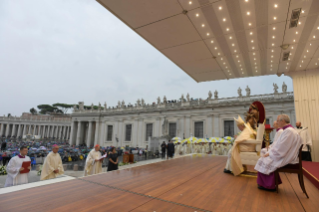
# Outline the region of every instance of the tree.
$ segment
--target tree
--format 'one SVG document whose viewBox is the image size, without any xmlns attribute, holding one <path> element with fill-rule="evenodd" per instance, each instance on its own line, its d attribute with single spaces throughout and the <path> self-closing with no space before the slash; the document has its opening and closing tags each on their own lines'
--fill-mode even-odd
<svg viewBox="0 0 319 212">
<path fill-rule="evenodd" d="M 11 117 L 11 113 L 8 113 L 8 117 Z"/>
<path fill-rule="evenodd" d="M 72 108 L 73 108 L 73 104 L 58 103 L 53 104 L 52 106 L 57 108 L 63 112 L 65 114 L 67 114 L 68 110 Z"/>
<path fill-rule="evenodd" d="M 34 115 L 37 114 L 37 110 L 35 108 L 31 108 L 30 111 L 30 113 Z"/>
<path fill-rule="evenodd" d="M 51 114 L 49 113 L 63 114 L 63 111 L 56 107 L 46 104 L 41 104 L 43 105 L 39 105 L 36 107 L 40 110 L 39 113 L 42 114 Z"/>
</svg>

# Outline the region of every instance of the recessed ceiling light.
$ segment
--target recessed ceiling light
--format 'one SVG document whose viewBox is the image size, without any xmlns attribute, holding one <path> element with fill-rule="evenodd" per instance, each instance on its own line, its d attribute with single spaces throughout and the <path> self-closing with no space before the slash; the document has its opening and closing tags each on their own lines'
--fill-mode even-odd
<svg viewBox="0 0 319 212">
<path fill-rule="evenodd" d="M 274 52 L 274 50 L 271 51 Z"/>
<path fill-rule="evenodd" d="M 225 65 L 225 61 L 223 64 Z"/>
<path fill-rule="evenodd" d="M 250 15 L 250 12 L 247 12 L 247 15 Z"/>
<path fill-rule="evenodd" d="M 276 8 L 279 6 L 276 4 L 273 6 Z"/>
<path fill-rule="evenodd" d="M 274 43 L 271 45 L 274 46 Z"/>
<path fill-rule="evenodd" d="M 224 23 L 226 20 L 226 18 L 223 18 Z"/>
<path fill-rule="evenodd" d="M 239 66 L 241 67 L 241 63 Z"/>
<path fill-rule="evenodd" d="M 317 64 L 318 63 L 314 64 L 317 65 Z"/>
<path fill-rule="evenodd" d="M 254 32 L 250 32 L 250 35 L 254 34 L 252 33 Z"/>
<path fill-rule="evenodd" d="M 229 28 L 227 28 L 226 31 L 229 31 Z"/>
<path fill-rule="evenodd" d="M 256 60 L 256 58 L 253 59 Z"/>
<path fill-rule="evenodd" d="M 223 60 L 223 58 L 220 59 Z"/>
<path fill-rule="evenodd" d="M 256 72 L 258 72 L 257 69 Z"/>
<path fill-rule="evenodd" d="M 278 18 L 274 17 L 274 21 L 275 20 Z"/>
<path fill-rule="evenodd" d="M 312 37 L 315 38 L 315 36 Z"/>
<path fill-rule="evenodd" d="M 217 48 L 218 47 L 215 47 L 215 51 Z"/>
<path fill-rule="evenodd" d="M 289 65 L 289 63 L 286 64 Z"/>
<path fill-rule="evenodd" d="M 287 70 L 287 67 L 286 68 Z"/>
<path fill-rule="evenodd" d="M 229 38 L 230 39 L 232 39 L 231 35 Z"/>
<path fill-rule="evenodd" d="M 301 65 L 300 66 L 301 68 Z"/>
<path fill-rule="evenodd" d="M 276 36 L 272 36 L 273 40 L 275 37 Z"/>
<path fill-rule="evenodd" d="M 226 68 L 227 69 L 228 69 L 227 65 Z"/>
<path fill-rule="evenodd" d="M 303 61 L 302 62 L 303 64 Z"/>
<path fill-rule="evenodd" d="M 302 10 L 302 14 L 303 13 L 306 11 Z"/>
<path fill-rule="evenodd" d="M 238 58 L 238 55 L 235 56 Z"/>
<path fill-rule="evenodd" d="M 199 15 L 197 12 L 196 16 L 198 17 Z"/>
<path fill-rule="evenodd" d="M 213 39 L 211 42 L 212 43 L 214 43 Z"/>
<path fill-rule="evenodd" d="M 231 74 L 232 73 L 228 74 L 231 75 Z"/>
<path fill-rule="evenodd" d="M 222 10 L 222 7 L 220 5 L 219 10 Z"/>
<path fill-rule="evenodd" d="M 295 40 L 292 41 L 295 42 Z"/>
<path fill-rule="evenodd" d="M 206 25 L 202 24 L 202 28 L 203 27 Z"/>
<path fill-rule="evenodd" d="M 271 58 L 273 58 L 273 55 L 271 55 Z"/>
<path fill-rule="evenodd" d="M 220 55 L 220 53 L 217 54 Z"/>
<path fill-rule="evenodd" d="M 310 42 L 310 47 L 312 45 Z"/>
<path fill-rule="evenodd" d="M 319 30 L 319 27 L 316 28 Z"/>
<path fill-rule="evenodd" d="M 252 54 L 255 55 L 255 53 Z"/>
<path fill-rule="evenodd" d="M 293 49 L 293 46 L 290 48 Z"/>
<path fill-rule="evenodd" d="M 234 50 L 235 53 L 238 51 Z"/>
<path fill-rule="evenodd" d="M 251 26 L 251 23 L 247 24 L 250 26 Z"/>
<path fill-rule="evenodd" d="M 298 22 L 299 26 L 301 23 L 302 22 Z"/>
<path fill-rule="evenodd" d="M 251 48 L 254 49 L 254 47 Z"/>
<path fill-rule="evenodd" d="M 257 69 L 257 66 L 255 66 L 255 69 Z"/>
<path fill-rule="evenodd" d="M 273 27 L 273 30 L 277 29 L 275 28 L 277 27 Z"/>
<path fill-rule="evenodd" d="M 307 49 L 307 54 L 309 52 Z"/>
<path fill-rule="evenodd" d="M 271 66 L 272 68 L 272 65 Z"/>
<path fill-rule="evenodd" d="M 240 62 L 240 60 L 237 61 Z"/>
<path fill-rule="evenodd" d="M 255 41 L 251 40 L 252 43 Z"/>
<path fill-rule="evenodd" d="M 306 58 L 306 55 L 303 57 Z"/>
<path fill-rule="evenodd" d="M 290 60 L 290 58 L 287 59 Z"/>
<path fill-rule="evenodd" d="M 273 62 L 271 59 L 271 64 Z"/>
<path fill-rule="evenodd" d="M 243 70 L 242 67 L 241 70 Z"/>
<path fill-rule="evenodd" d="M 211 34 L 207 33 L 207 37 L 208 36 Z"/>
<path fill-rule="evenodd" d="M 296 31 L 296 34 L 298 34 L 298 31 Z"/>
<path fill-rule="evenodd" d="M 233 47 L 235 44 L 232 44 Z"/>
<path fill-rule="evenodd" d="M 255 66 L 257 64 L 255 61 Z"/>
<path fill-rule="evenodd" d="M 244 72 L 241 73 L 244 74 Z"/>
<path fill-rule="evenodd" d="M 192 4 L 192 1 L 189 1 L 189 4 Z"/>
</svg>

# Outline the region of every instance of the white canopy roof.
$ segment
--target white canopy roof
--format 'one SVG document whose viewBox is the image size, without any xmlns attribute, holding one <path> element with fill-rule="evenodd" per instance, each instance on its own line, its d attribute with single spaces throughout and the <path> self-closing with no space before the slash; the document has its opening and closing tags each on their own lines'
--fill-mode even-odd
<svg viewBox="0 0 319 212">
<path fill-rule="evenodd" d="M 256 76 L 276 74 L 319 68 L 319 0 L 96 0 L 176 64 L 197 82 Z M 283 60 L 284 54 L 289 57 Z"/>
</svg>

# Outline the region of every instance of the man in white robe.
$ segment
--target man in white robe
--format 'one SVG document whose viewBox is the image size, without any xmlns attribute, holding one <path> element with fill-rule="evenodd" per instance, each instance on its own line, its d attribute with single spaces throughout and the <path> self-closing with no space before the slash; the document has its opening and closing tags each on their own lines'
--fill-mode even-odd
<svg viewBox="0 0 319 212">
<path fill-rule="evenodd" d="M 60 175 L 64 174 L 64 169 L 63 167 L 61 158 L 58 152 L 59 148 L 59 146 L 57 145 L 53 145 L 52 150 L 47 156 L 44 162 L 41 173 L 41 180 L 45 180 L 55 178 Z"/>
<path fill-rule="evenodd" d="M 84 175 L 86 176 L 94 174 L 97 174 L 102 172 L 102 161 L 104 160 L 101 160 L 100 146 L 98 145 L 99 144 L 95 145 L 94 149 L 91 150 L 87 157 L 85 167 L 85 173 Z"/>
<path fill-rule="evenodd" d="M 299 149 L 302 145 L 302 141 L 297 131 L 290 124 L 290 119 L 288 115 L 282 114 L 277 117 L 277 122 L 279 127 L 283 129 L 283 131 L 272 147 L 257 161 L 255 168 L 258 172 L 258 176 L 257 181 L 259 189 L 270 191 L 275 191 L 275 170 L 288 164 L 295 164 L 299 162 L 298 157 Z M 280 176 L 279 178 L 279 184 L 281 184 Z"/>
<path fill-rule="evenodd" d="M 28 150 L 28 148 L 24 146 L 20 148 L 20 154 L 12 158 L 11 159 L 8 164 L 6 169 L 7 171 L 7 177 L 4 188 L 5 187 L 7 187 L 17 185 L 24 184 L 28 183 L 28 177 L 29 173 L 19 173 L 25 169 L 22 167 L 22 163 L 26 161 L 32 161 L 29 159 L 31 158 L 27 156 Z M 31 170 L 31 166 L 29 166 L 28 169 Z"/>
<path fill-rule="evenodd" d="M 312 140 L 308 132 L 307 127 L 305 128 L 301 126 L 301 122 L 299 120 L 296 124 L 297 131 L 299 134 L 301 138 L 303 143 L 302 154 L 302 160 L 307 160 L 312 161 L 311 158 L 311 154 L 307 152 L 309 151 L 310 152 L 312 145 Z"/>
</svg>

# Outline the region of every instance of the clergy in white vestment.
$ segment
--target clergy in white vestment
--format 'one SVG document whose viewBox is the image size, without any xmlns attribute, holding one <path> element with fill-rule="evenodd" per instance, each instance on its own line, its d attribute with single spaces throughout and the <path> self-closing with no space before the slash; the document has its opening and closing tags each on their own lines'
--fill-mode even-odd
<svg viewBox="0 0 319 212">
<path fill-rule="evenodd" d="M 98 144 L 96 145 L 95 145 L 94 149 L 91 150 L 87 157 L 85 167 L 85 173 L 84 175 L 86 176 L 94 174 L 97 174 L 102 172 L 102 160 L 100 160 L 101 156 L 100 150 L 100 146 Z"/>
<path fill-rule="evenodd" d="M 32 161 L 29 159 L 31 158 L 27 156 L 28 150 L 28 148 L 24 146 L 21 147 L 20 148 L 20 154 L 11 158 L 11 159 L 8 164 L 6 169 L 7 171 L 7 177 L 4 188 L 5 187 L 7 187 L 17 185 L 24 184 L 28 183 L 28 179 L 29 173 L 19 173 L 25 169 L 22 167 L 22 163 L 26 161 Z M 28 169 L 31 170 L 31 166 L 29 166 Z"/>
<path fill-rule="evenodd" d="M 278 139 L 283 131 L 283 129 L 279 127 L 277 121 L 274 121 L 273 124 L 273 128 L 276 129 L 276 133 L 273 141 L 271 145 L 269 145 L 268 149 L 266 148 L 261 149 L 260 154 L 262 157 L 265 153 L 266 155 L 267 150 L 268 152 L 271 147 L 272 149 L 272 147 Z"/>
<path fill-rule="evenodd" d="M 277 122 L 279 127 L 283 129 L 283 131 L 272 147 L 271 147 L 267 153 L 260 157 L 256 164 L 255 168 L 258 172 L 257 184 L 259 189 L 271 191 L 275 191 L 275 170 L 288 164 L 295 164 L 299 162 L 298 156 L 299 150 L 302 144 L 302 141 L 296 129 L 295 130 L 291 124 L 290 126 L 290 120 L 289 116 L 285 114 L 282 114 L 277 117 Z M 282 183 L 279 175 L 279 184 Z"/>
<path fill-rule="evenodd" d="M 312 161 L 310 152 L 312 145 L 312 141 L 311 137 L 308 132 L 307 127 L 302 127 L 300 121 L 299 121 L 297 122 L 296 123 L 296 127 L 299 134 L 301 138 L 303 143 L 302 154 L 302 160 Z"/>
<path fill-rule="evenodd" d="M 55 144 L 55 145 L 52 146 L 52 152 L 49 153 L 46 158 L 43 165 L 41 173 L 41 180 L 45 180 L 55 178 L 60 175 L 64 174 L 64 169 L 63 167 L 61 158 L 59 152 L 58 154 L 59 146 Z"/>
</svg>

